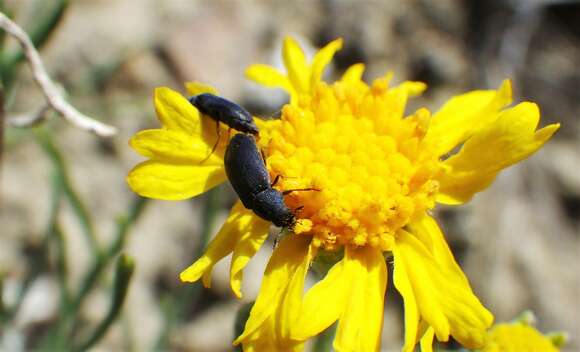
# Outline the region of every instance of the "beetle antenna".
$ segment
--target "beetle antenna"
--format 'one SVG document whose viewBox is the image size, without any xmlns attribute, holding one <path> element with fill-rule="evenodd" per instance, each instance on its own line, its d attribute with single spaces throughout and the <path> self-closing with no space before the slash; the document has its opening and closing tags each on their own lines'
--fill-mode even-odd
<svg viewBox="0 0 580 352">
<path fill-rule="evenodd" d="M 321 191 L 320 189 L 312 188 L 305 188 L 301 189 L 297 189 L 287 190 L 282 192 L 283 196 L 285 196 L 291 193 L 291 192 L 306 191 L 315 191 L 319 192 Z"/>
<path fill-rule="evenodd" d="M 279 174 L 273 179 L 275 180 L 271 183 L 271 187 L 274 187 L 276 185 L 280 178 L 285 179 L 295 179 L 299 178 L 297 177 L 286 176 Z"/>
</svg>

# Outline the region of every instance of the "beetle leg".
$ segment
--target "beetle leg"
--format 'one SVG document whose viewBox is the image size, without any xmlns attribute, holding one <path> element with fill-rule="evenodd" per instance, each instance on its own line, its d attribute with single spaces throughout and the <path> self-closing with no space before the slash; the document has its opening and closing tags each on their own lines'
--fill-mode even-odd
<svg viewBox="0 0 580 352">
<path fill-rule="evenodd" d="M 296 208 L 295 208 L 293 212 L 295 217 L 303 210 L 304 206 L 303 204 L 302 206 L 300 206 Z"/>
<path fill-rule="evenodd" d="M 271 120 L 272 119 L 280 119 L 281 117 L 282 110 L 278 110 L 276 111 L 269 116 Z"/>
<path fill-rule="evenodd" d="M 282 176 L 279 173 L 275 178 L 273 182 L 271 183 L 271 187 L 274 187 Z"/>
<path fill-rule="evenodd" d="M 265 166 L 266 164 L 266 157 L 264 152 L 260 147 L 260 151 L 262 158 L 262 159 L 264 163 Z"/>
<path fill-rule="evenodd" d="M 274 250 L 278 245 L 282 237 L 284 229 L 281 229 L 279 233 L 274 237 L 274 241 L 273 248 Z"/>
<path fill-rule="evenodd" d="M 200 164 L 206 161 L 215 151 L 219 143 L 221 135 L 221 129 L 220 131 L 219 121 L 216 120 L 216 129 L 217 139 L 211 150 L 211 151 L 204 159 L 200 161 Z"/>
</svg>

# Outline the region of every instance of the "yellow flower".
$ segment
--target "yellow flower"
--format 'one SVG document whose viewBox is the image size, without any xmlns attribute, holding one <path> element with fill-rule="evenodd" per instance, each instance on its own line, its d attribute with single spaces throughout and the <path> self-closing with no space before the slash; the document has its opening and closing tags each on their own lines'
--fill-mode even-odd
<svg viewBox="0 0 580 352">
<path fill-rule="evenodd" d="M 537 352 L 558 352 L 559 348 L 555 345 L 553 340 L 549 337 L 544 335 L 533 327 L 521 322 L 503 323 L 495 325 L 489 332 L 485 346 L 481 350 L 481 352 L 518 352 L 522 351 Z"/>
<path fill-rule="evenodd" d="M 365 66 L 359 64 L 350 67 L 340 80 L 330 85 L 321 81 L 322 71 L 342 44 L 340 40 L 332 42 L 316 55 L 312 64 L 308 64 L 299 46 L 288 37 L 284 44 L 285 75 L 267 66 L 254 64 L 247 71 L 249 77 L 268 86 L 283 87 L 291 96 L 291 102 L 283 108 L 280 120 L 256 121 L 260 128 L 259 145 L 264 152 L 271 177 L 282 176 L 275 187 L 281 191 L 304 188 L 315 188 L 321 191 L 291 192 L 285 199 L 290 209 L 303 208 L 297 215 L 300 222 L 275 250 L 267 266 L 259 294 L 243 332 L 234 343 L 241 343 L 246 351 L 301 351 L 304 341 L 339 321 L 334 346 L 337 351 L 375 351 L 379 349 L 387 275 L 385 255 L 393 257 L 395 286 L 405 300 L 405 351 L 412 351 L 420 338 L 425 345 L 435 335 L 439 341 L 447 341 L 450 335 L 468 348 L 481 347 L 493 317 L 480 303 L 454 258 L 436 222 L 428 213 L 437 203 L 462 204 L 489 185 L 501 170 L 529 156 L 541 147 L 559 127 L 554 124 L 536 131 L 540 112 L 535 104 L 526 102 L 506 109 L 511 100 L 511 86 L 506 80 L 498 90 L 476 91 L 452 98 L 433 117 L 425 107 L 405 117 L 406 101 L 426 88 L 422 83 L 408 82 L 392 87 L 389 74 L 368 85 L 361 80 Z M 157 112 L 164 128 L 147 136 L 136 135 L 130 143 L 137 151 L 152 159 L 136 167 L 128 177 L 130 186 L 141 195 L 164 199 L 181 199 L 194 196 L 224 180 L 223 169 L 223 143 L 209 160 L 201 164 L 216 139 L 214 124 L 209 124 L 178 94 L 163 88 L 156 93 Z M 212 267 L 232 252 L 230 271 L 232 291 L 240 298 L 243 269 L 266 239 L 270 225 L 238 202 L 203 256 L 181 274 L 182 281 L 193 282 L 202 278 L 205 285 L 210 286 Z M 325 277 L 304 294 L 304 279 L 312 261 L 320 251 L 344 251 L 343 259 L 334 265 Z M 459 152 L 448 156 L 459 145 Z"/>
<path fill-rule="evenodd" d="M 530 352 L 559 352 L 559 348 L 565 344 L 567 339 L 567 334 L 563 332 L 552 333 L 545 335 L 533 327 L 536 318 L 532 312 L 528 311 L 512 322 L 496 324 L 487 332 L 483 348 L 476 350 L 480 352 L 519 352 L 523 351 Z M 421 352 L 433 352 L 432 344 L 433 336 L 432 331 L 421 340 Z"/>
<path fill-rule="evenodd" d="M 300 46 L 291 38 L 287 37 L 284 41 L 283 46 L 283 61 L 288 71 L 286 76 L 275 68 L 261 64 L 255 64 L 250 66 L 246 71 L 246 77 L 268 87 L 282 88 L 290 94 L 292 103 L 296 101 L 302 96 L 310 94 L 314 90 L 321 79 L 324 69 L 330 62 L 335 53 L 342 48 L 342 39 L 334 40 L 318 52 L 314 57 L 311 64 L 308 64 L 304 53 Z"/>
<path fill-rule="evenodd" d="M 211 122 L 207 119 L 201 119 L 200 113 L 180 94 L 168 88 L 162 87 L 155 90 L 154 99 L 157 115 L 163 127 L 159 129 L 144 130 L 137 133 L 130 141 L 130 146 L 141 155 L 151 159 L 138 165 L 132 169 L 127 178 L 128 185 L 137 193 L 146 197 L 167 200 L 180 200 L 190 198 L 200 194 L 225 181 L 226 177 L 223 165 L 223 156 L 227 141 L 223 140 L 210 157 L 204 161 L 211 151 L 213 144 L 217 138 L 215 130 L 215 122 Z M 191 83 L 186 86 L 190 94 L 199 94 L 203 92 L 217 93 L 213 88 L 199 84 Z"/>
</svg>

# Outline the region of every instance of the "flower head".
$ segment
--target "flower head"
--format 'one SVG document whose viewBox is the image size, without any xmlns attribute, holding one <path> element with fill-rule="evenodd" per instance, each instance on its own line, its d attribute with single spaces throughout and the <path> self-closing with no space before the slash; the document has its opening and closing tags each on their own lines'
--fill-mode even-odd
<svg viewBox="0 0 580 352">
<path fill-rule="evenodd" d="M 481 349 L 476 350 L 480 352 L 518 352 L 522 351 L 539 352 L 559 352 L 559 348 L 567 343 L 567 334 L 564 332 L 556 332 L 548 334 L 544 334 L 537 330 L 534 326 L 536 319 L 534 315 L 531 311 L 526 311 L 514 321 L 495 324 L 486 334 L 485 341 Z M 424 336 L 421 341 L 421 352 L 433 352 L 433 332 L 431 328 Z"/>
<path fill-rule="evenodd" d="M 481 352 L 507 352 L 530 351 L 557 352 L 560 350 L 549 337 L 545 336 L 533 327 L 522 323 L 502 323 L 494 326 L 488 334 L 488 339 L 484 347 Z"/>
<path fill-rule="evenodd" d="M 533 326 L 535 319 L 531 312 L 526 312 L 514 322 L 500 323 L 493 326 L 488 332 L 485 345 L 480 352 L 508 352 L 529 351 L 558 352 L 560 347 L 566 342 L 566 333 L 561 333 L 543 334 Z"/>
<path fill-rule="evenodd" d="M 236 341 L 249 351 L 274 350 L 301 350 L 304 341 L 339 321 L 334 347 L 340 351 L 371 351 L 379 349 L 387 274 L 385 255 L 393 256 L 395 286 L 405 300 L 405 351 L 412 351 L 419 339 L 447 341 L 450 335 L 468 348 L 481 347 L 493 318 L 478 300 L 454 258 L 437 223 L 428 213 L 437 203 L 461 204 L 488 186 L 502 169 L 527 157 L 540 148 L 559 127 L 554 124 L 536 131 L 540 113 L 534 103 L 522 103 L 511 108 L 511 86 L 506 80 L 498 90 L 476 91 L 454 97 L 432 116 L 425 107 L 406 116 L 405 107 L 408 99 L 419 94 L 427 87 L 421 82 L 407 82 L 392 86 L 390 73 L 369 85 L 362 81 L 363 65 L 353 65 L 337 82 L 330 84 L 321 81 L 322 71 L 343 43 L 339 40 L 330 43 L 308 64 L 298 44 L 288 37 L 284 44 L 285 75 L 266 65 L 253 65 L 246 71 L 250 78 L 265 85 L 285 88 L 291 97 L 279 120 L 257 120 L 260 130 L 258 144 L 265 154 L 267 167 L 272 177 L 281 176 L 275 187 L 280 191 L 313 188 L 321 191 L 292 192 L 284 199 L 291 210 L 301 208 L 298 224 L 275 250 L 266 269 L 260 292 L 243 332 Z M 159 131 L 170 140 L 148 139 L 146 154 L 137 134 L 131 144 L 158 166 L 142 171 L 138 165 L 129 176 L 130 185 L 141 194 L 166 200 L 192 196 L 203 191 L 202 181 L 208 189 L 223 180 L 223 144 L 207 163 L 199 164 L 216 138 L 212 128 L 205 128 L 198 112 L 176 93 L 171 93 L 171 99 L 161 100 L 157 109 L 165 128 Z M 195 281 L 201 278 L 206 286 L 210 285 L 212 269 L 216 262 L 231 253 L 231 288 L 240 297 L 243 268 L 266 239 L 269 224 L 238 203 L 204 255 L 180 275 L 183 281 Z M 304 281 L 309 266 L 319 252 L 344 250 L 344 258 L 334 265 L 325 277 L 303 295 Z M 181 140 L 166 135 L 176 124 Z M 198 173 L 201 181 L 190 181 L 187 173 Z M 448 156 L 459 145 L 459 152 Z M 195 151 L 190 145 L 200 145 Z"/>
</svg>

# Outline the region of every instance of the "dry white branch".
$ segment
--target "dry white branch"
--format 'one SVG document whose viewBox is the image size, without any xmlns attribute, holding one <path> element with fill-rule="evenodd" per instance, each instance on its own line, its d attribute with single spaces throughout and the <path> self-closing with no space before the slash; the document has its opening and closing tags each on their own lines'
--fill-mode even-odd
<svg viewBox="0 0 580 352">
<path fill-rule="evenodd" d="M 17 127 L 21 128 L 34 126 L 42 122 L 47 118 L 47 114 L 51 107 L 48 103 L 40 108 L 36 111 L 31 112 L 13 116 L 7 119 L 7 121 L 10 126 Z"/>
<path fill-rule="evenodd" d="M 28 35 L 16 24 L 7 17 L 4 13 L 0 12 L 0 27 L 17 40 L 22 47 L 26 58 L 30 65 L 34 79 L 41 89 L 50 107 L 59 113 L 65 120 L 79 128 L 90 131 L 101 137 L 111 136 L 116 134 L 116 128 L 93 119 L 80 112 L 66 101 L 60 93 L 58 88 L 50 78 L 45 69 L 38 52 L 34 47 Z"/>
</svg>

